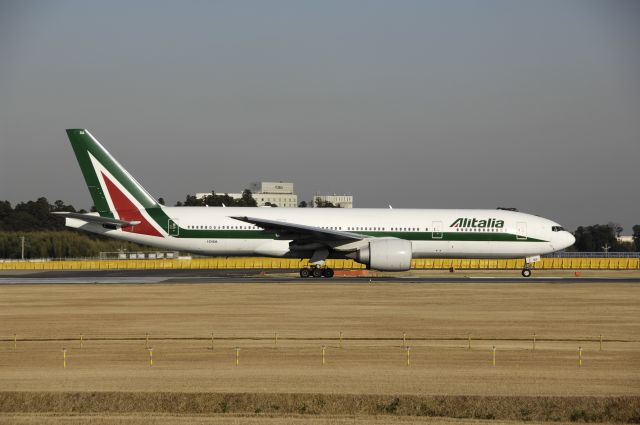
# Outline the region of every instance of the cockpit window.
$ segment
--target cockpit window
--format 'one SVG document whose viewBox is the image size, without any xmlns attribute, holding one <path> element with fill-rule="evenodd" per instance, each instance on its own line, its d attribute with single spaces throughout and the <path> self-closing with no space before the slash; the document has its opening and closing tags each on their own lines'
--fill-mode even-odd
<svg viewBox="0 0 640 425">
<path fill-rule="evenodd" d="M 564 231 L 564 228 L 561 226 L 552 226 L 552 231 L 555 232 Z"/>
</svg>

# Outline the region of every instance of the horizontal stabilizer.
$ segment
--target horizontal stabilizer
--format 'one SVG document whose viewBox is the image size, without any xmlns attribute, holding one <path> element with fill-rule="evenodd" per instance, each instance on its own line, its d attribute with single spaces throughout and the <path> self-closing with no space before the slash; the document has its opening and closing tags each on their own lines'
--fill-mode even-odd
<svg viewBox="0 0 640 425">
<path fill-rule="evenodd" d="M 119 227 L 127 227 L 134 226 L 141 223 L 140 221 L 127 221 L 106 217 L 102 217 L 98 215 L 86 214 L 70 212 L 52 212 L 52 214 L 64 216 L 65 217 L 79 219 L 87 222 L 101 224 L 108 224 L 113 225 Z"/>
</svg>

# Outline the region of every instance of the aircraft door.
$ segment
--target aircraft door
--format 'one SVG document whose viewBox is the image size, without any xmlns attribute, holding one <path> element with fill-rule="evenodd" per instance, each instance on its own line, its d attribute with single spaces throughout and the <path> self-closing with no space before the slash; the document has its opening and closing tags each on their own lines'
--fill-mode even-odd
<svg viewBox="0 0 640 425">
<path fill-rule="evenodd" d="M 526 222 L 517 222 L 516 225 L 516 236 L 517 240 L 526 240 L 527 238 L 527 226 Z"/>
<path fill-rule="evenodd" d="M 443 225 L 441 221 L 435 221 L 431 224 L 433 224 L 432 237 L 432 239 L 442 239 L 443 237 Z"/>
<path fill-rule="evenodd" d="M 169 235 L 172 236 L 178 236 L 179 234 L 179 227 L 173 220 L 169 219 L 168 222 L 168 226 L 167 230 Z"/>
</svg>

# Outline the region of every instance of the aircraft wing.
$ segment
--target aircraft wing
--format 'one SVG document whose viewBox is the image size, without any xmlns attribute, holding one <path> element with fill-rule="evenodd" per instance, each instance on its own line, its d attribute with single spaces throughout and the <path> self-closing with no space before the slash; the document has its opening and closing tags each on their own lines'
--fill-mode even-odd
<svg viewBox="0 0 640 425">
<path fill-rule="evenodd" d="M 50 214 L 60 215 L 66 217 L 78 219 L 88 222 L 100 224 L 108 224 L 119 227 L 128 227 L 140 224 L 140 221 L 127 221 L 106 217 L 102 217 L 97 215 L 77 213 L 71 212 L 53 212 Z"/>
<path fill-rule="evenodd" d="M 279 221 L 243 216 L 231 216 L 231 218 L 258 226 L 266 231 L 275 233 L 278 239 L 299 239 L 312 240 L 320 242 L 325 241 L 357 241 L 370 238 L 370 236 L 349 232 L 335 230 L 325 229 L 318 227 Z"/>
</svg>

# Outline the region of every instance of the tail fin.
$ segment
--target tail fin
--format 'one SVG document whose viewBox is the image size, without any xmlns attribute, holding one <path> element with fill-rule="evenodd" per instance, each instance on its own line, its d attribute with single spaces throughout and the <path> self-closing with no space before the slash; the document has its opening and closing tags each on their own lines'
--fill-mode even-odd
<svg viewBox="0 0 640 425">
<path fill-rule="evenodd" d="M 137 233 L 152 234 L 157 237 L 161 235 L 155 228 L 158 223 L 151 224 L 147 213 L 144 218 L 142 212 L 148 209 L 160 208 L 159 204 L 121 164 L 85 129 L 66 129 L 67 133 L 95 206 L 100 215 L 104 217 L 116 218 L 127 221 L 138 221 L 142 223 L 129 230 Z"/>
</svg>

